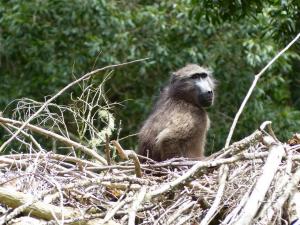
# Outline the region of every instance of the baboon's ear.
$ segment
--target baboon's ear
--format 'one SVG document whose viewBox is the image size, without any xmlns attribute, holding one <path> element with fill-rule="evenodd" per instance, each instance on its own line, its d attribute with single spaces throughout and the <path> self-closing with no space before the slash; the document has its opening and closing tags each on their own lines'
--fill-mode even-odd
<svg viewBox="0 0 300 225">
<path fill-rule="evenodd" d="M 163 86 L 162 85 L 159 89 L 159 92 L 162 93 L 164 91 L 165 87 Z"/>
<path fill-rule="evenodd" d="M 171 84 L 175 82 L 176 78 L 176 77 L 175 73 L 172 73 L 171 75 L 170 82 Z"/>
</svg>

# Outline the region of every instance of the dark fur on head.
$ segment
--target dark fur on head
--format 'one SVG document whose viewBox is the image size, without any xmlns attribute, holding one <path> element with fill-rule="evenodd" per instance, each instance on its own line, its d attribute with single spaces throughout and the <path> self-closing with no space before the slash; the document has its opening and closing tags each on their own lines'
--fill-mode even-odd
<svg viewBox="0 0 300 225">
<path fill-rule="evenodd" d="M 212 77 L 211 72 L 207 69 L 200 67 L 197 65 L 191 64 L 179 70 L 172 75 L 169 95 L 171 97 L 181 99 L 194 105 L 200 107 L 210 107 L 213 103 L 214 95 L 213 91 L 215 87 L 215 81 Z M 195 85 L 195 82 L 201 82 L 201 80 L 207 84 L 207 89 L 205 90 L 201 89 L 199 86 Z"/>
<path fill-rule="evenodd" d="M 155 160 L 160 161 L 174 157 L 182 157 L 202 158 L 204 155 L 204 149 L 206 137 L 206 133 L 209 127 L 209 120 L 205 108 L 211 106 L 214 100 L 214 94 L 215 82 L 209 70 L 194 64 L 190 64 L 172 74 L 170 82 L 161 92 L 160 97 L 153 111 L 144 124 L 139 133 L 139 146 L 138 153 L 149 157 Z"/>
</svg>

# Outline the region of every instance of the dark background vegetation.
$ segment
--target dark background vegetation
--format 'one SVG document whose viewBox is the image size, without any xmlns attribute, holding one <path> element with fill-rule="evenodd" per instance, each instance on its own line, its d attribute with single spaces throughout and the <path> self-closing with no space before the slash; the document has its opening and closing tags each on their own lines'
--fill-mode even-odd
<svg viewBox="0 0 300 225">
<path fill-rule="evenodd" d="M 208 0 L 125 1 L 109 0 L 26 0 L 1 0 L 0 8 L 0 111 L 4 110 L 8 103 L 17 98 L 26 97 L 41 101 L 47 96 L 54 94 L 65 85 L 92 69 L 145 57 L 151 57 L 148 61 L 114 70 L 113 77 L 106 83 L 107 95 L 111 102 L 121 102 L 122 106 L 116 107 L 114 111 L 116 119 L 122 121 L 122 129 L 121 136 L 136 133 L 139 126 L 148 113 L 161 85 L 167 81 L 171 72 L 188 63 L 198 63 L 212 68 L 216 77 L 219 81 L 216 104 L 210 111 L 212 125 L 209 135 L 207 150 L 210 154 L 223 146 L 234 116 L 254 77 L 270 60 L 273 56 L 295 37 L 300 30 L 300 1 L 280 0 L 261 1 L 257 0 L 212 1 Z M 300 130 L 300 41 L 275 63 L 261 79 L 242 116 L 235 131 L 234 140 L 247 136 L 265 120 L 272 120 L 275 131 L 283 141 L 294 132 Z M 136 148 L 136 137 L 132 137 L 120 142 L 127 148 Z M 70 98 L 70 92 L 60 97 L 56 102 L 67 104 Z M 4 131 L 0 131 L 0 145 L 4 140 Z M 102 75 L 98 75 L 92 82 L 100 82 Z"/>
</svg>

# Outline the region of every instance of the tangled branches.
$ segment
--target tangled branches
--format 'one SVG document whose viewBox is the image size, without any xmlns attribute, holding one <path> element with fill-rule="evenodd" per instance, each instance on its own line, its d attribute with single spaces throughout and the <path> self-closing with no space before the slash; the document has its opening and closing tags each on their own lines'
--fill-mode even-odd
<svg viewBox="0 0 300 225">
<path fill-rule="evenodd" d="M 115 122 L 111 110 L 112 105 L 107 102 L 102 88 L 103 84 L 96 87 L 88 85 L 82 87 L 82 94 L 77 97 L 72 96 L 72 106 L 59 106 L 52 101 L 74 84 L 78 83 L 96 72 L 91 72 L 67 86 L 44 103 L 37 102 L 29 99 L 23 99 L 18 102 L 12 119 L 0 116 L 0 125 L 12 136 L 1 146 L 0 151 L 8 147 L 12 149 L 8 155 L 0 156 L 0 224 L 127 224 L 131 225 L 138 224 L 235 224 L 291 224 L 300 218 L 299 193 L 300 170 L 299 163 L 300 138 L 298 134 L 287 144 L 279 142 L 272 131 L 269 122 L 264 123 L 259 129 L 244 139 L 225 148 L 202 161 L 195 161 L 180 158 L 159 163 L 143 158 L 144 164 L 140 164 L 139 157 L 132 151 L 123 149 L 117 140 L 110 142 L 110 136 L 115 130 Z M 124 160 L 117 163 L 116 156 Z"/>
<path fill-rule="evenodd" d="M 71 155 L 62 155 L 44 151 L 0 156 L 0 164 L 1 178 L 0 199 L 2 215 L 1 224 L 8 222 L 15 224 L 20 221 L 32 219 L 31 223 L 42 224 L 189 224 L 268 224 L 286 220 L 290 222 L 298 216 L 293 208 L 297 202 L 293 197 L 299 197 L 298 188 L 300 177 L 299 156 L 300 142 L 293 146 L 287 145 L 276 141 L 263 130 L 257 130 L 253 134 L 221 151 L 204 161 L 193 161 L 185 159 L 175 159 L 159 163 L 149 160 L 144 164 L 140 165 L 143 175 L 139 178 L 136 173 L 136 163 L 130 160 L 118 163 L 114 162 L 110 165 L 103 165 Z M 228 177 L 225 181 L 219 175 L 219 168 L 223 165 L 228 165 Z M 218 194 L 220 185 L 224 185 L 223 192 Z M 213 204 L 219 196 L 219 204 Z M 287 207 L 285 203 L 295 201 Z M 32 217 L 19 217 L 24 214 Z"/>
</svg>

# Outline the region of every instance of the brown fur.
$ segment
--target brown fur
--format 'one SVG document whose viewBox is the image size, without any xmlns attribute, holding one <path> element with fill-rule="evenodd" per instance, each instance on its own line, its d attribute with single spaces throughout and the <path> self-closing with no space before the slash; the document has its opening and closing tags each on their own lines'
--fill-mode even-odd
<svg viewBox="0 0 300 225">
<path fill-rule="evenodd" d="M 160 161 L 175 157 L 203 158 L 204 154 L 204 150 L 206 138 L 206 134 L 209 127 L 209 119 L 206 111 L 203 105 L 210 106 L 213 101 L 213 93 L 207 97 L 202 97 L 202 93 L 199 93 L 199 87 L 195 85 L 197 80 L 190 77 L 196 74 L 200 74 L 204 73 L 208 74 L 207 80 L 208 80 L 212 91 L 214 88 L 214 81 L 209 70 L 194 64 L 191 64 L 179 70 L 172 75 L 171 80 L 168 86 L 164 88 L 156 105 L 148 118 L 145 122 L 139 133 L 139 146 L 138 153 L 158 161 Z"/>
</svg>

